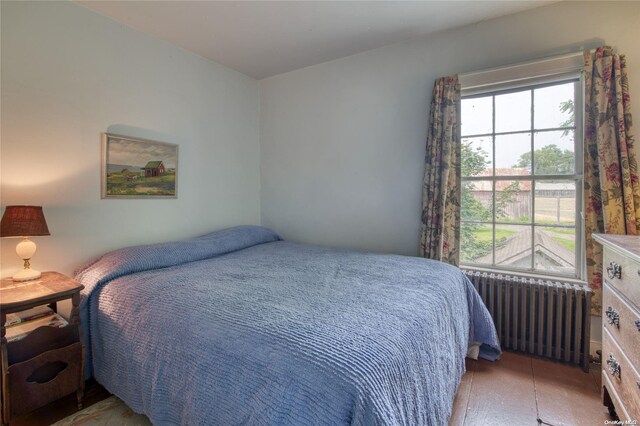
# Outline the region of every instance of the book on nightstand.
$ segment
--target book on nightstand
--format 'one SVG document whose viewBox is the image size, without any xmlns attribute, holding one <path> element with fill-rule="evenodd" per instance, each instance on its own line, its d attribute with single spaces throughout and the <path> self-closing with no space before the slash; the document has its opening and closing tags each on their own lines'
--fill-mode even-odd
<svg viewBox="0 0 640 426">
<path fill-rule="evenodd" d="M 7 314 L 6 329 L 6 338 L 8 342 L 20 340 L 25 337 L 31 332 L 39 327 L 44 326 L 59 328 L 68 325 L 67 321 L 47 306 L 41 306 L 15 313 Z"/>
</svg>

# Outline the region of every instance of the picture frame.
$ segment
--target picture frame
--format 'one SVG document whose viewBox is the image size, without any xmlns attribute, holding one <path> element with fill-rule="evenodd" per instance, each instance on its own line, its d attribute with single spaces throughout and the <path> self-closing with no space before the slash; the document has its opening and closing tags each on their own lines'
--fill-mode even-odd
<svg viewBox="0 0 640 426">
<path fill-rule="evenodd" d="M 124 199 L 161 199 L 165 198 L 176 199 L 178 192 L 178 145 L 169 143 L 113 134 L 104 132 L 101 138 L 102 151 L 101 172 L 101 199 L 113 198 Z"/>
</svg>

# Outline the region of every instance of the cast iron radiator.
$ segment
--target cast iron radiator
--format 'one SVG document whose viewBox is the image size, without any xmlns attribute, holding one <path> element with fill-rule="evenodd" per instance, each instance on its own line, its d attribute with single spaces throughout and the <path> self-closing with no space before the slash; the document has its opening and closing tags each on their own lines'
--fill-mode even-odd
<svg viewBox="0 0 640 426">
<path fill-rule="evenodd" d="M 511 350 L 535 355 L 581 366 L 587 372 L 589 368 L 590 334 L 590 304 L 592 292 L 588 287 L 572 284 L 468 270 L 463 271 L 474 285 L 488 309 L 494 321 L 499 339 L 503 350 Z"/>
</svg>

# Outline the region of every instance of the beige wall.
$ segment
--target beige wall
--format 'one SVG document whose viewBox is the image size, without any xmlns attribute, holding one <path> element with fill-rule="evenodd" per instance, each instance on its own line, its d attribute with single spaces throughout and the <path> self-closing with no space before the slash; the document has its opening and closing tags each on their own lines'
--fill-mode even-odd
<svg viewBox="0 0 640 426">
<path fill-rule="evenodd" d="M 433 82 L 437 77 L 486 69 L 609 44 L 626 54 L 633 105 L 637 114 L 640 101 L 640 2 L 562 2 L 529 11 L 447 31 L 429 37 L 390 46 L 272 77 L 261 81 L 261 224 L 273 228 L 287 239 L 310 243 L 412 255 L 418 252 L 422 183 L 429 104 Z M 593 317 L 592 352 L 600 347 L 600 318 Z"/>
<path fill-rule="evenodd" d="M 86 261 L 109 250 L 129 245 L 190 237 L 233 225 L 259 223 L 259 85 L 255 80 L 174 46 L 148 37 L 72 3 L 66 2 L 1 2 L 1 120 L 0 171 L 2 207 L 13 204 L 43 205 L 52 236 L 34 238 L 39 249 L 31 262 L 34 268 L 69 273 Z M 106 131 L 180 144 L 178 200 L 100 200 L 100 133 Z M 12 275 L 22 265 L 14 251 L 17 239 L 2 239 L 1 276 Z"/>
<path fill-rule="evenodd" d="M 640 2 L 563 2 L 440 33 L 429 37 L 390 46 L 261 80 L 261 209 L 262 223 L 275 229 L 286 238 L 304 242 L 414 255 L 418 252 L 422 181 L 429 105 L 433 83 L 436 77 L 486 69 L 597 46 L 607 43 L 627 54 L 632 98 L 636 110 L 640 102 Z"/>
<path fill-rule="evenodd" d="M 148 37 L 69 2 L 1 2 L 1 93 L 0 192 L 2 206 L 21 203 L 43 205 L 52 236 L 34 238 L 39 248 L 32 264 L 40 270 L 53 269 L 68 273 L 95 256 L 122 246 L 183 238 L 242 223 L 262 223 L 281 233 L 285 238 L 304 242 L 412 255 L 417 253 L 421 190 L 428 107 L 433 80 L 440 76 L 479 70 L 610 43 L 628 56 L 632 99 L 640 99 L 640 2 L 564 2 L 332 61 L 256 82 L 252 79 L 176 47 Z M 178 200 L 100 200 L 100 133 L 106 131 L 180 144 L 180 179 Z M 13 274 L 21 264 L 14 252 L 16 240 L 1 240 L 1 276 Z"/>
</svg>

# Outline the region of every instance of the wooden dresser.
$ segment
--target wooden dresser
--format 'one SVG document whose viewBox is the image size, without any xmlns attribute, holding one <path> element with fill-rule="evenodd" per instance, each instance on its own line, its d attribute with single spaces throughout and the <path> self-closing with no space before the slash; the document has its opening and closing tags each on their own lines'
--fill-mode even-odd
<svg viewBox="0 0 640 426">
<path fill-rule="evenodd" d="M 603 294 L 603 304 L 602 395 L 604 405 L 608 406 L 610 411 L 615 410 L 620 420 L 640 421 L 640 237 L 633 236 L 594 234 L 593 238 L 604 246 Z"/>
</svg>

